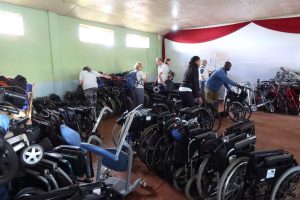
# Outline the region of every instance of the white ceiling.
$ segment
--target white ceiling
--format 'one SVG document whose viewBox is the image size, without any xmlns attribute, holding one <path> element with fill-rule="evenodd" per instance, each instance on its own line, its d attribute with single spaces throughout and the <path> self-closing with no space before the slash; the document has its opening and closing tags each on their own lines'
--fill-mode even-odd
<svg viewBox="0 0 300 200">
<path fill-rule="evenodd" d="M 163 35 L 169 32 L 175 23 L 179 29 L 184 29 L 209 26 L 223 24 L 259 19 L 263 19 L 287 16 L 300 15 L 300 0 L 0 0 L 0 1 L 13 4 L 55 12 L 61 14 L 87 20 L 105 23 L 147 32 L 157 33 Z"/>
</svg>

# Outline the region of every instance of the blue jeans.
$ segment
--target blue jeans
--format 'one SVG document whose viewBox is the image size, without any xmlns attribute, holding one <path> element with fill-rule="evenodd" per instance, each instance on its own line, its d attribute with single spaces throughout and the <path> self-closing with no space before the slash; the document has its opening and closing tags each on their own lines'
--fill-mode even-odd
<svg viewBox="0 0 300 200">
<path fill-rule="evenodd" d="M 199 81 L 200 91 L 200 95 L 203 99 L 205 96 L 205 82 L 207 81 Z"/>
</svg>

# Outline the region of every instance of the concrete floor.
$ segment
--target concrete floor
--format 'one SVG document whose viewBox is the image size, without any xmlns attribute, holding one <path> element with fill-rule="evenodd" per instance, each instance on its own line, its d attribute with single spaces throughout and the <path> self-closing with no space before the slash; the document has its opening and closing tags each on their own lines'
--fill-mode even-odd
<svg viewBox="0 0 300 200">
<path fill-rule="evenodd" d="M 257 145 L 257 149 L 267 149 L 282 148 L 293 154 L 298 161 L 300 161 L 300 117 L 296 116 L 273 114 L 261 112 L 252 113 L 251 119 L 255 121 L 256 127 Z M 181 193 L 172 188 L 172 186 L 152 172 L 141 162 L 137 156 L 134 158 L 133 174 L 132 181 L 139 177 L 145 179 L 148 185 L 147 188 L 138 188 L 136 191 L 129 195 L 127 199 L 132 200 L 170 200 L 181 200 L 185 199 L 184 194 Z M 104 146 L 108 147 L 112 146 L 111 132 L 117 118 L 112 118 L 104 121 L 100 126 L 104 135 Z M 217 132 L 222 133 L 226 127 L 233 123 L 229 118 L 225 118 L 222 122 L 221 129 Z M 120 174 L 115 174 L 118 176 L 125 176 Z"/>
</svg>

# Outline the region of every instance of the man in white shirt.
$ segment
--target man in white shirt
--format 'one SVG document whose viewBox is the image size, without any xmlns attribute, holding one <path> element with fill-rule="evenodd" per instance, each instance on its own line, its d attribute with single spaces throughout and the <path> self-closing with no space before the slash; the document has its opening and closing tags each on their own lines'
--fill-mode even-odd
<svg viewBox="0 0 300 200">
<path fill-rule="evenodd" d="M 86 98 L 88 104 L 96 108 L 97 100 L 97 92 L 98 88 L 97 77 L 104 77 L 109 79 L 112 77 L 105 75 L 104 75 L 92 70 L 91 69 L 91 68 L 87 66 L 83 68 L 83 69 L 80 73 L 79 77 L 80 83 L 82 86 L 85 98 Z"/>
<path fill-rule="evenodd" d="M 160 58 L 156 58 L 156 63 L 158 67 L 158 74 L 157 79 L 159 84 L 165 85 L 165 81 L 166 81 L 168 77 L 169 69 L 167 65 L 163 63 L 162 59 Z"/>
<path fill-rule="evenodd" d="M 206 70 L 207 60 L 203 59 L 205 60 L 202 60 L 202 63 L 200 67 L 199 68 L 199 81 L 200 91 L 200 95 L 202 99 L 202 103 L 204 103 L 205 99 L 205 83 L 208 78 L 209 78 L 209 74 L 207 68 Z"/>
<path fill-rule="evenodd" d="M 161 91 L 165 91 L 165 87 L 166 85 L 165 81 L 168 79 L 169 67 L 165 64 L 163 62 L 161 58 L 156 58 L 156 63 L 158 67 L 158 73 L 157 78 L 159 87 Z"/>
</svg>

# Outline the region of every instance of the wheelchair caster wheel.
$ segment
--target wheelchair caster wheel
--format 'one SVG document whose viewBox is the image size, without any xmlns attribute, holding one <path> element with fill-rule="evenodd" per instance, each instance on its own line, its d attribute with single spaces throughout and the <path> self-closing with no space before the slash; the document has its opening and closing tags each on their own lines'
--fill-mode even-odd
<svg viewBox="0 0 300 200">
<path fill-rule="evenodd" d="M 146 188 L 147 187 L 147 183 L 143 180 L 142 179 L 139 183 L 142 188 Z"/>
<path fill-rule="evenodd" d="M 27 147 L 22 151 L 21 156 L 23 163 L 30 166 L 37 164 L 43 157 L 44 153 L 42 146 L 35 144 L 34 144 Z"/>
<path fill-rule="evenodd" d="M 106 169 L 105 174 L 107 177 L 112 177 L 112 171 L 108 169 Z"/>
</svg>

